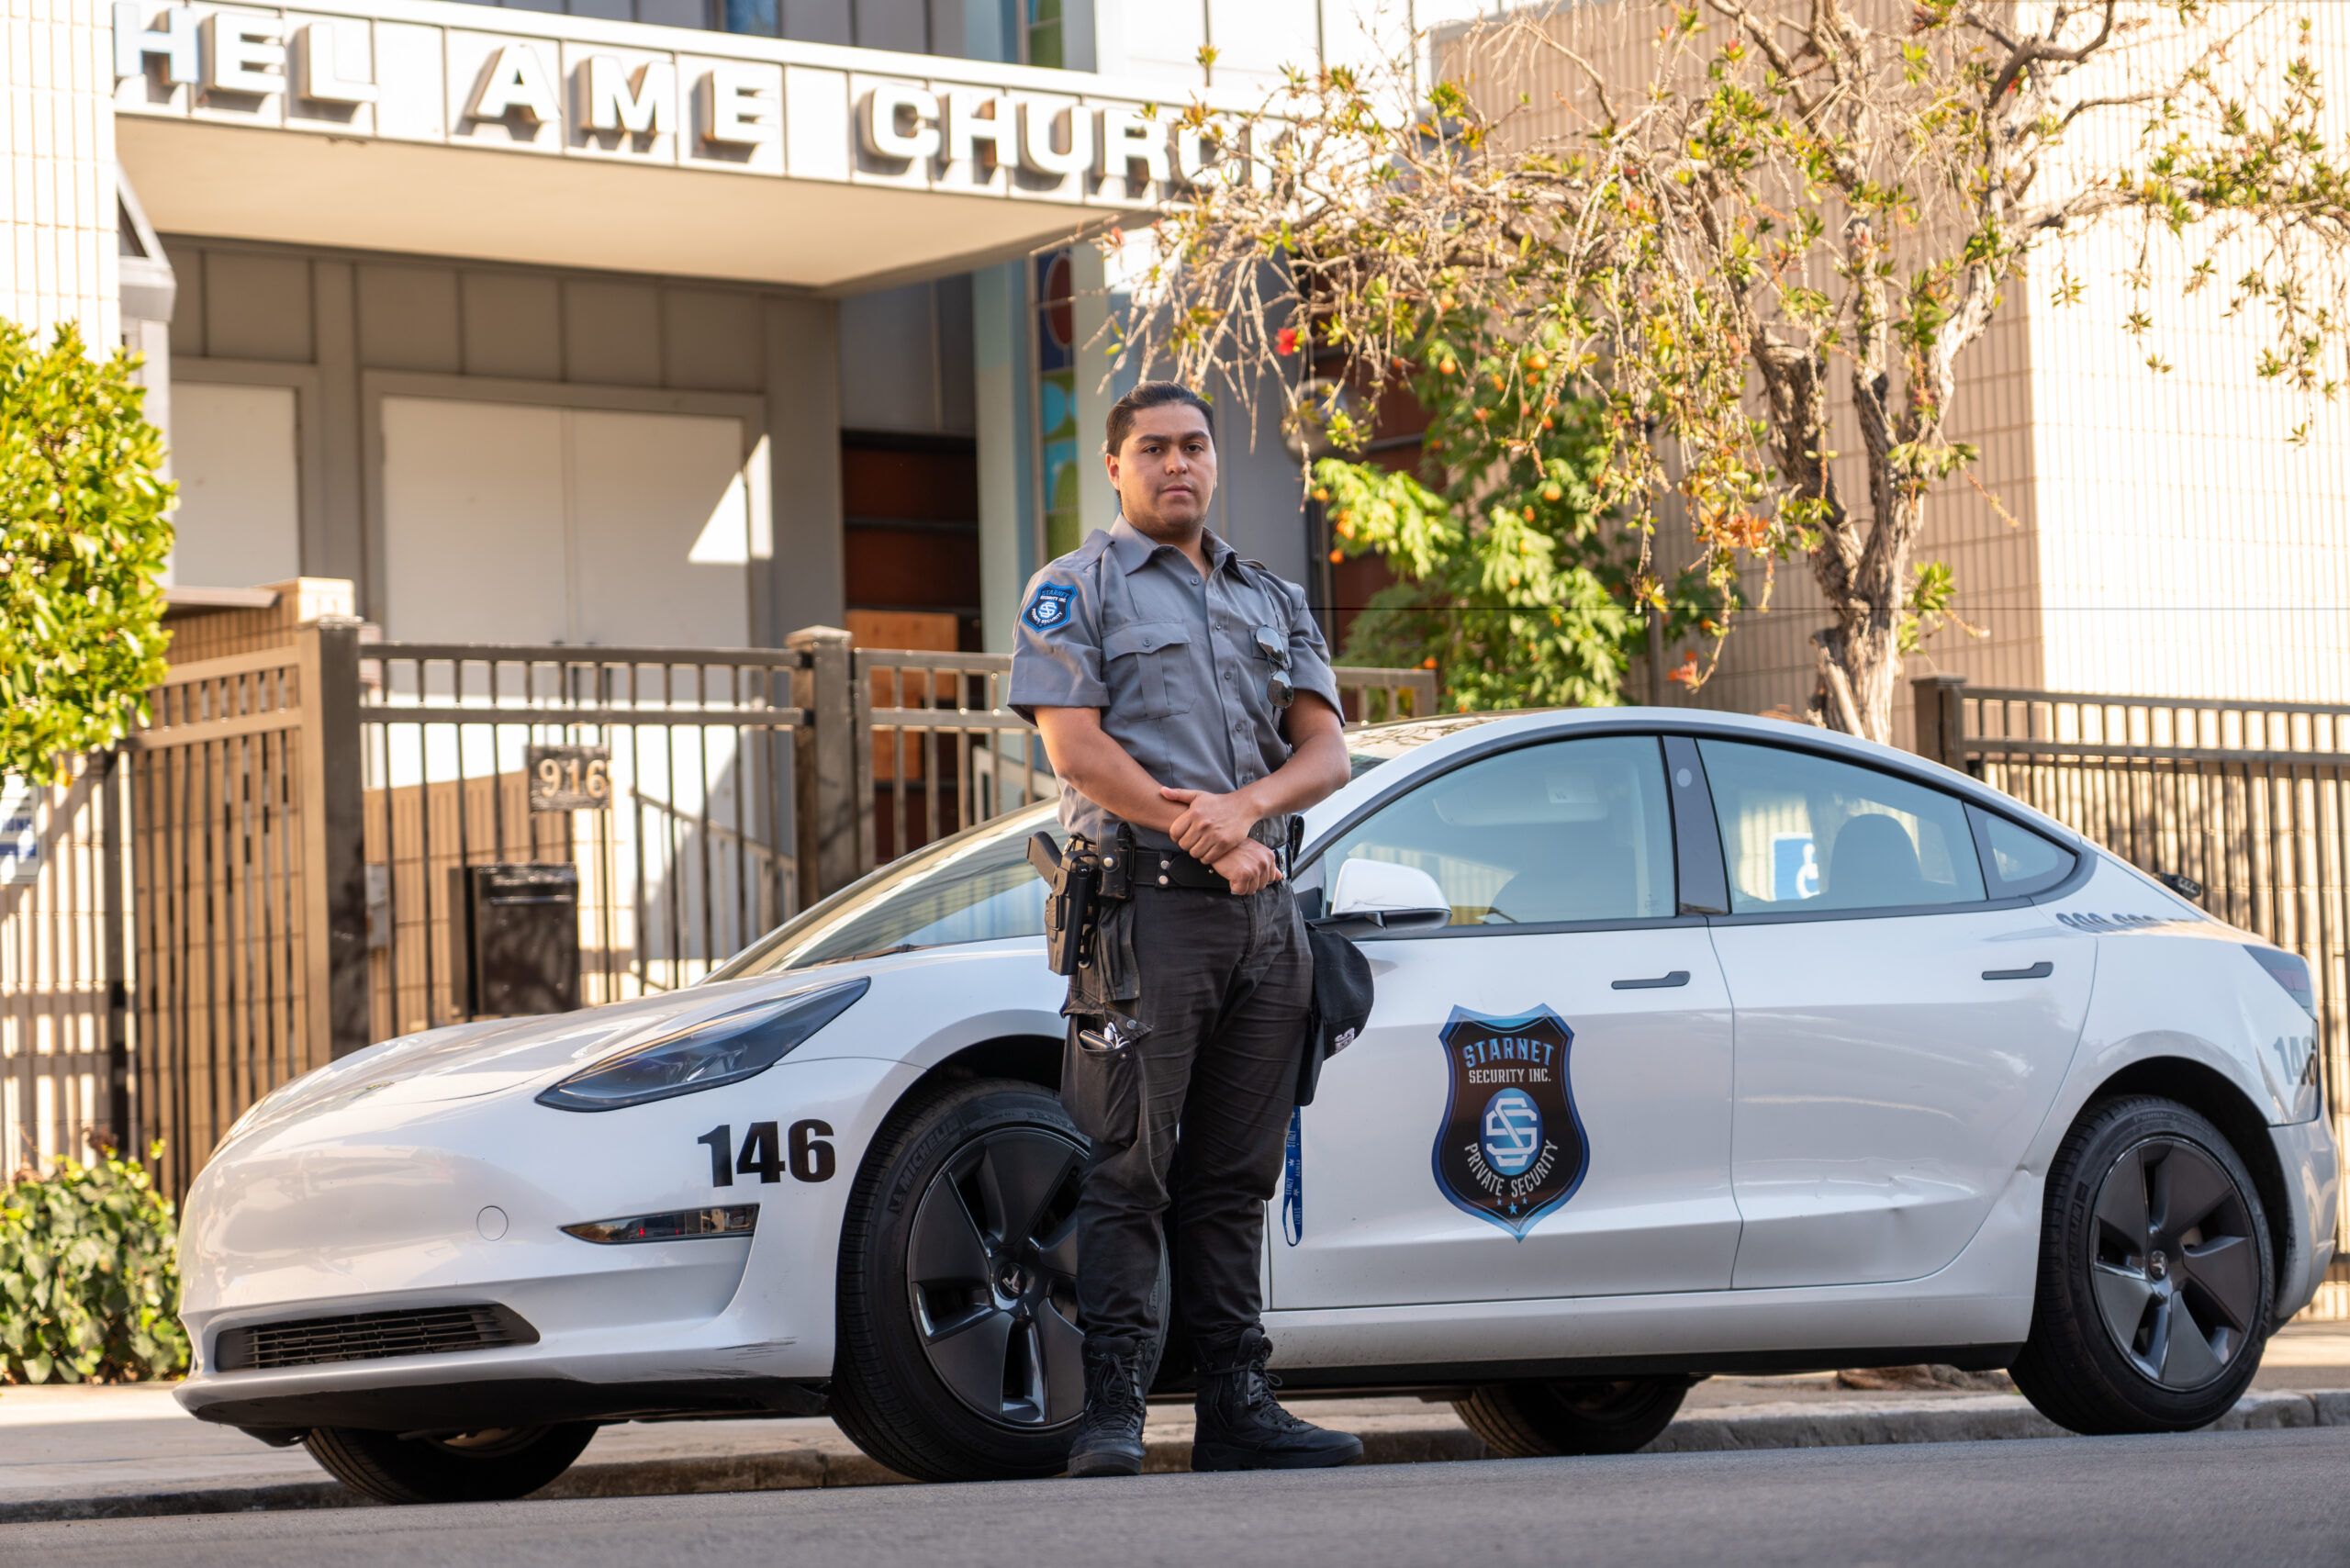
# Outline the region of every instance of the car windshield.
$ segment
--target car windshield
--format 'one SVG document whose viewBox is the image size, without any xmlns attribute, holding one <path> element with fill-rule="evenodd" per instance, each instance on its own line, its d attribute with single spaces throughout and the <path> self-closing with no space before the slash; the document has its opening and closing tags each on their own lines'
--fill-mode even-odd
<svg viewBox="0 0 2350 1568">
<path fill-rule="evenodd" d="M 1047 831 L 1058 844 L 1065 837 L 1049 801 L 1018 811 L 912 852 L 814 905 L 711 973 L 710 980 L 728 980 L 940 946 L 1043 935 L 1045 885 L 1025 858 L 1030 836 Z"/>
<path fill-rule="evenodd" d="M 944 946 L 1043 935 L 1045 886 L 1026 859 L 1027 842 L 1035 832 L 1048 832 L 1058 844 L 1065 838 L 1052 803 L 1043 801 L 914 851 L 809 908 L 710 974 L 712 982 Z M 1438 736 L 1503 715 L 1480 713 L 1377 725 L 1348 733 L 1351 774 L 1356 777 Z"/>
</svg>

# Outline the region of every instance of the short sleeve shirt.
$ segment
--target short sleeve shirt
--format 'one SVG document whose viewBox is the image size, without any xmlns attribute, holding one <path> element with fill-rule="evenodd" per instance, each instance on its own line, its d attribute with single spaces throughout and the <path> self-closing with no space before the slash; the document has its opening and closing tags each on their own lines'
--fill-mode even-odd
<svg viewBox="0 0 2350 1568">
<path fill-rule="evenodd" d="M 1295 691 L 1315 693 L 1341 711 L 1326 645 L 1300 588 L 1246 560 L 1210 531 L 1202 550 L 1213 566 L 1205 581 L 1181 550 L 1151 541 L 1121 517 L 1108 532 L 1093 532 L 1079 549 L 1047 565 L 1028 583 L 1019 618 L 1008 702 L 1025 720 L 1040 706 L 1100 709 L 1103 732 L 1163 786 L 1227 793 L 1278 770 L 1292 751 L 1270 689 L 1271 677 L 1283 673 Z M 1098 840 L 1115 831 L 1118 820 L 1064 783 L 1059 818 L 1068 830 Z M 1284 672 L 1260 644 L 1259 629 L 1288 652 Z M 1288 828 L 1286 819 L 1260 823 L 1259 834 L 1276 843 Z M 1136 827 L 1137 842 L 1167 848 L 1168 837 Z"/>
</svg>

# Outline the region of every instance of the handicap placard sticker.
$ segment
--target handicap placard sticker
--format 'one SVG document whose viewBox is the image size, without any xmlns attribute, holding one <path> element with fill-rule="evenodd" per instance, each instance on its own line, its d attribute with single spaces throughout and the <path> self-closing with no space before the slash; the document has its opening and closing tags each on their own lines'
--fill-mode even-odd
<svg viewBox="0 0 2350 1568">
<path fill-rule="evenodd" d="M 1438 1036 L 1448 1065 L 1448 1103 L 1431 1156 L 1435 1178 L 1449 1202 L 1522 1240 L 1534 1224 L 1572 1198 L 1588 1171 L 1588 1143 L 1575 1106 L 1569 1070 L 1573 1031 L 1546 1005 L 1523 1014 L 1491 1017 L 1456 1007 Z"/>
</svg>

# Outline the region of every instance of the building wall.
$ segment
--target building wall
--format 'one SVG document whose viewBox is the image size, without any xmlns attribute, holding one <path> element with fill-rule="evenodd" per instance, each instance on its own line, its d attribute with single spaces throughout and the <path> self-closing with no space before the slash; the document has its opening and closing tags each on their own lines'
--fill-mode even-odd
<svg viewBox="0 0 2350 1568">
<path fill-rule="evenodd" d="M 229 377 L 297 387 L 302 428 L 302 573 L 359 582 L 364 614 L 383 615 L 382 557 L 364 393 L 369 373 L 407 373 L 499 384 L 504 396 L 526 400 L 535 386 L 554 404 L 591 392 L 652 412 L 705 394 L 749 398 L 767 442 L 773 558 L 753 579 L 753 634 L 770 641 L 800 625 L 837 622 L 843 607 L 839 481 L 839 336 L 833 302 L 750 288 L 655 278 L 294 249 L 170 235 L 164 241 L 180 281 L 172 342 L 175 377 L 184 382 Z"/>
<path fill-rule="evenodd" d="M 2161 325 L 2143 344 L 2123 330 L 2134 300 L 2123 281 L 2139 261 L 2131 238 L 2112 228 L 2037 258 L 1986 332 L 1962 358 L 1948 436 L 1979 447 L 1980 461 L 1932 492 L 1914 559 L 1953 568 L 1958 614 L 1983 634 L 1948 627 L 1906 661 L 1905 675 L 1957 674 L 1981 684 L 2132 694 L 2350 700 L 2350 540 L 2335 522 L 2350 499 L 2350 413 L 2263 383 L 2255 372 L 2263 330 L 2251 317 L 2226 318 L 2220 291 L 2189 292 L 2187 257 L 2158 244 L 2146 258 L 2149 307 Z M 1627 695 L 1748 712 L 1800 714 L 1818 679 L 1812 634 L 1829 617 L 1805 558 L 1744 573 L 1746 592 L 1770 608 L 1740 618 L 1710 679 L 1695 693 L 1637 665 Z M 2329 80 L 2350 68 L 2350 11 L 2315 14 L 2318 71 Z M 1598 48 L 1600 68 L 1629 75 L 1648 71 L 1650 39 L 1628 29 Z M 1505 84 L 1541 105 L 1575 90 L 1561 62 Z M 1833 450 L 1858 453 L 1849 384 L 1833 387 Z M 2279 13 L 2243 58 L 2281 61 L 2295 16 Z M 1865 518 L 1869 503 L 1861 463 L 1848 454 L 1836 466 L 1846 502 Z M 2114 123 L 2110 142 L 2076 149 L 2087 167 L 2120 159 L 2135 124 Z M 2053 289 L 2060 258 L 2087 285 L 2084 303 L 2060 308 Z M 2144 50 L 2115 62 L 2116 77 L 2142 76 L 2166 62 Z M 1669 564 L 1688 558 L 1689 543 L 1666 530 L 1659 552 Z M 1714 649 L 1703 641 L 1666 650 L 1667 667 Z M 1534 115 L 1536 134 L 1564 129 L 1563 110 Z M 1897 702 L 1896 743 L 1908 744 L 1913 711 Z M 2350 129 L 2350 106 L 2328 109 L 2333 135 Z M 2228 254 L 2218 272 L 2232 277 L 2249 258 Z M 2153 350 L 2176 367 L 2158 375 L 2143 363 Z M 2297 447 L 2290 432 L 2306 418 L 2311 438 Z"/>
<path fill-rule="evenodd" d="M 110 18 L 97 0 L 8 0 L 0 52 L 0 148 L 9 174 L 1 194 L 0 314 L 45 340 L 59 322 L 78 322 L 86 343 L 100 353 L 113 348 L 118 332 L 117 206 L 115 192 Z"/>
</svg>

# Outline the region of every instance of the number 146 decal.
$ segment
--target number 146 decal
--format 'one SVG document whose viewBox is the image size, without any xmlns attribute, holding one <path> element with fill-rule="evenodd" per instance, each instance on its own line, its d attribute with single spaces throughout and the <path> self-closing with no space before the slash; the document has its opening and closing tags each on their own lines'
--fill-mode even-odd
<svg viewBox="0 0 2350 1568">
<path fill-rule="evenodd" d="M 778 1182 L 785 1169 L 797 1180 L 811 1182 L 828 1182 L 835 1172 L 834 1149 L 827 1140 L 834 1133 L 827 1122 L 805 1120 L 791 1124 L 787 1137 L 779 1141 L 778 1122 L 765 1121 L 749 1126 L 737 1157 L 733 1152 L 731 1125 L 721 1125 L 694 1141 L 710 1148 L 712 1185 L 732 1186 L 736 1174 L 756 1175 L 762 1183 Z M 788 1161 L 782 1149 L 788 1147 Z"/>
</svg>

